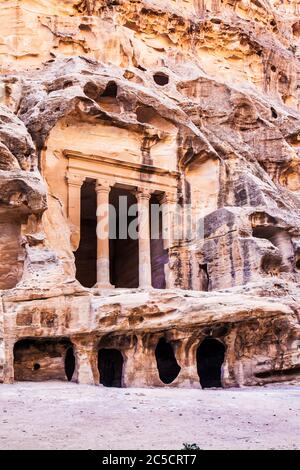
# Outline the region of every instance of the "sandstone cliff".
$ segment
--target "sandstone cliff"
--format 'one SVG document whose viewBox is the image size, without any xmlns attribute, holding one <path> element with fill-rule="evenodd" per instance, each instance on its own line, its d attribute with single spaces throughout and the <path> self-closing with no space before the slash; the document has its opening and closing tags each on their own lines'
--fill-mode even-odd
<svg viewBox="0 0 300 470">
<path fill-rule="evenodd" d="M 12 381 L 15 369 L 16 378 L 34 380 L 65 378 L 64 363 L 68 349 L 73 348 L 76 359 L 73 381 L 99 383 L 98 351 L 107 348 L 121 351 L 124 359 L 123 385 L 162 385 L 157 369 L 157 345 L 162 337 L 172 348 L 180 371 L 171 384 L 175 386 L 199 386 L 198 347 L 206 337 L 220 341 L 225 347 L 222 375 L 222 386 L 264 383 L 298 377 L 300 365 L 299 288 L 300 272 L 300 8 L 298 0 L 270 1 L 150 0 L 1 0 L 0 68 L 3 94 L 0 116 L 0 283 L 2 301 L 0 311 L 0 381 Z M 113 178 L 121 192 L 137 177 L 142 188 L 154 188 L 157 199 L 169 188 L 177 205 L 191 208 L 192 229 L 184 239 L 174 241 L 164 252 L 164 267 L 156 244 L 151 247 L 158 255 L 152 259 L 152 280 L 158 290 L 140 289 L 134 283 L 133 264 L 122 253 L 114 258 L 114 269 L 127 271 L 117 286 L 131 289 L 100 290 L 83 283 L 78 271 L 92 279 L 90 261 L 76 258 L 86 233 L 82 221 L 70 216 L 70 191 L 80 186 L 69 178 L 85 176 L 86 198 L 91 201 L 91 187 L 103 165 L 114 165 Z M 133 245 L 124 250 L 134 259 Z M 87 210 L 87 220 L 94 222 Z"/>
</svg>

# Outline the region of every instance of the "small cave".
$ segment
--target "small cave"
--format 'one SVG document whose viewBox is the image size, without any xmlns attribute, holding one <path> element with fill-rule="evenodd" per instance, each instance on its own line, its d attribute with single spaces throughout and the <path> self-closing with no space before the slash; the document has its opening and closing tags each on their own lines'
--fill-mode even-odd
<svg viewBox="0 0 300 470">
<path fill-rule="evenodd" d="M 79 26 L 79 29 L 82 31 L 91 32 L 92 30 L 90 25 L 83 23 L 82 22 Z"/>
<path fill-rule="evenodd" d="M 166 74 L 162 72 L 158 72 L 153 75 L 153 79 L 156 84 L 160 86 L 166 86 L 169 82 L 169 76 Z"/>
<path fill-rule="evenodd" d="M 271 112 L 272 118 L 277 119 L 278 117 L 278 115 L 276 111 L 273 107 L 269 108 L 271 109 Z"/>
<path fill-rule="evenodd" d="M 120 388 L 122 387 L 123 367 L 124 360 L 122 354 L 119 350 L 115 349 L 109 349 L 101 348 L 98 353 L 98 369 L 100 376 L 100 383 L 106 387 L 113 387 Z"/>
<path fill-rule="evenodd" d="M 261 260 L 261 268 L 263 272 L 267 274 L 272 276 L 276 276 L 280 274 L 281 271 L 282 273 L 282 257 L 279 255 L 267 253 L 268 254 L 263 255 L 262 259 Z"/>
<path fill-rule="evenodd" d="M 222 387 L 222 366 L 224 361 L 225 355 L 225 347 L 222 342 L 216 339 L 212 338 L 205 338 L 198 348 L 196 354 L 197 366 L 197 370 L 202 388 L 209 388 Z"/>
<path fill-rule="evenodd" d="M 155 350 L 155 354 L 159 376 L 160 380 L 165 384 L 171 384 L 178 376 L 181 369 L 177 362 L 172 345 L 171 343 L 166 342 L 165 338 L 160 338 Z"/>
<path fill-rule="evenodd" d="M 105 97 L 116 98 L 118 93 L 118 88 L 117 84 L 113 81 L 110 81 L 106 86 L 105 90 L 104 91 L 101 95 L 101 97 Z"/>
<path fill-rule="evenodd" d="M 295 263 L 297 271 L 298 270 L 300 270 L 300 257 L 296 259 L 296 263 Z"/>
<path fill-rule="evenodd" d="M 16 381 L 42 381 L 55 380 L 64 381 L 71 380 L 75 369 L 75 360 L 72 343 L 67 339 L 37 339 L 33 338 L 18 341 L 14 346 L 14 376 Z"/>
<path fill-rule="evenodd" d="M 271 65 L 271 70 L 274 74 L 275 73 L 277 69 L 275 65 Z"/>
<path fill-rule="evenodd" d="M 109 81 L 105 89 L 97 101 L 97 102 L 101 108 L 102 107 L 105 111 L 115 113 L 120 113 L 121 109 L 119 103 L 117 99 L 118 92 L 118 88 L 117 84 L 113 81 Z"/>
<path fill-rule="evenodd" d="M 292 26 L 293 35 L 298 38 L 299 36 L 300 38 L 300 21 L 295 23 Z"/>
</svg>

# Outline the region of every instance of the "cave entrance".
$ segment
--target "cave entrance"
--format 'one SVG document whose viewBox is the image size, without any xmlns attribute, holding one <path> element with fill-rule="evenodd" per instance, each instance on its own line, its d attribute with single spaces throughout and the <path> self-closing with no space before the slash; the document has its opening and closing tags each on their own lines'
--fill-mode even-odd
<svg viewBox="0 0 300 470">
<path fill-rule="evenodd" d="M 91 180 L 86 180 L 81 187 L 81 219 L 80 230 L 81 234 L 79 247 L 75 253 L 76 275 L 77 280 L 85 287 L 90 288 L 96 284 L 97 278 L 97 236 L 96 232 L 97 224 L 97 219 L 96 215 L 97 207 L 97 200 L 95 188 L 95 181 Z"/>
<path fill-rule="evenodd" d="M 122 354 L 119 350 L 115 349 L 100 349 L 98 353 L 98 368 L 100 376 L 100 384 L 101 384 L 107 387 L 116 387 L 121 388 L 122 386 L 123 364 L 124 362 Z"/>
<path fill-rule="evenodd" d="M 225 353 L 225 347 L 219 340 L 211 338 L 206 338 L 200 345 L 197 350 L 197 369 L 200 380 L 200 383 L 203 388 L 222 387 L 221 377 L 222 371 L 222 365 L 224 361 Z"/>
<path fill-rule="evenodd" d="M 113 187 L 110 192 L 109 202 L 111 206 L 110 210 L 113 210 L 116 217 L 110 217 L 111 222 L 110 229 L 110 281 L 113 286 L 120 288 L 137 288 L 139 285 L 139 248 L 138 239 L 129 236 L 129 226 L 136 218 L 136 214 L 134 214 L 134 209 L 131 213 L 130 208 L 137 204 L 136 198 L 131 190 L 117 187 Z"/>
<path fill-rule="evenodd" d="M 16 381 L 35 381 L 56 380 L 67 381 L 73 375 L 75 368 L 75 357 L 71 358 L 71 350 L 73 352 L 73 347 L 71 342 L 67 339 L 44 339 L 40 340 L 34 339 L 25 339 L 17 342 L 14 346 L 14 375 Z"/>
<path fill-rule="evenodd" d="M 65 358 L 65 373 L 68 380 L 68 381 L 72 381 L 73 376 L 74 374 L 76 363 L 73 347 L 69 347 L 67 350 Z"/>
<path fill-rule="evenodd" d="M 163 338 L 161 338 L 158 343 L 155 352 L 156 361 L 160 379 L 164 384 L 170 384 L 175 380 L 179 373 L 181 369 L 177 362 L 172 345 Z"/>
</svg>

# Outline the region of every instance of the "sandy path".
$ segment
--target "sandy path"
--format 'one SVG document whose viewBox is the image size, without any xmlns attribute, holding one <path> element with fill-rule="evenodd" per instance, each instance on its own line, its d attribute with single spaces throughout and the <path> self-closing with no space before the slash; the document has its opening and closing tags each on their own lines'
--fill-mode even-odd
<svg viewBox="0 0 300 470">
<path fill-rule="evenodd" d="M 203 449 L 300 449 L 300 386 L 276 386 L 260 388 L 221 390 L 147 389 L 117 389 L 53 382 L 43 383 L 22 383 L 11 385 L 0 385 L 0 449 L 156 449 L 182 449 L 182 442 L 196 443 Z"/>
</svg>

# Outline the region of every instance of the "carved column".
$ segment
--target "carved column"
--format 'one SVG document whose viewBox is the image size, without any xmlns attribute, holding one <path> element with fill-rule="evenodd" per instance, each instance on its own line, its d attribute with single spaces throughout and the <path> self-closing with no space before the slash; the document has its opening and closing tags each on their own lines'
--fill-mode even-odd
<svg viewBox="0 0 300 470">
<path fill-rule="evenodd" d="M 143 189 L 138 189 L 135 194 L 137 199 L 138 207 L 138 221 L 139 229 L 138 233 L 139 241 L 139 288 L 152 288 L 151 263 L 151 256 L 150 233 L 150 202 L 151 194 L 149 190 Z"/>
<path fill-rule="evenodd" d="M 160 204 L 162 205 L 162 230 L 164 250 L 168 250 L 174 245 L 175 241 L 175 222 L 177 195 L 174 193 L 164 193 L 160 200 Z M 165 270 L 166 288 L 170 289 L 175 287 L 175 278 L 170 268 L 170 262 L 164 265 Z"/>
<path fill-rule="evenodd" d="M 93 372 L 93 367 L 92 365 L 95 354 L 95 350 L 94 343 L 90 343 L 80 339 L 72 338 L 72 342 L 74 345 L 74 349 L 76 360 L 76 368 L 73 376 L 77 383 L 82 384 L 92 385 L 96 384 Z"/>
<path fill-rule="evenodd" d="M 173 246 L 174 242 L 174 235 L 175 237 L 174 231 L 175 215 L 177 196 L 173 193 L 164 193 L 160 200 L 160 204 L 162 205 L 162 212 L 163 222 L 162 226 L 163 230 L 163 237 L 164 249 L 168 249 Z"/>
<path fill-rule="evenodd" d="M 105 182 L 101 180 L 97 180 L 96 184 L 97 202 L 97 283 L 95 287 L 102 289 L 113 288 L 110 282 L 110 269 L 109 246 L 109 195 L 111 187 L 108 182 Z"/>
<path fill-rule="evenodd" d="M 83 176 L 70 173 L 67 174 L 68 190 L 68 218 L 71 225 L 71 240 L 72 250 L 75 251 L 78 249 L 80 241 L 80 233 L 81 211 L 81 188 L 85 180 Z"/>
</svg>

